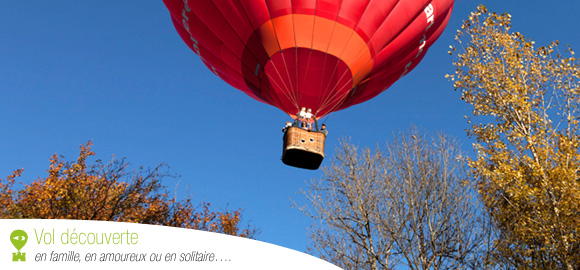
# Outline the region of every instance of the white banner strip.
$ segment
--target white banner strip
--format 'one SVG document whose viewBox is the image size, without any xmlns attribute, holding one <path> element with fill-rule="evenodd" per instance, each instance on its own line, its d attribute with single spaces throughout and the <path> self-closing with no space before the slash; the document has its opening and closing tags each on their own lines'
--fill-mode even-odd
<svg viewBox="0 0 580 270">
<path fill-rule="evenodd" d="M 0 240 L 0 259 L 0 269 L 70 269 L 129 269 L 126 267 L 139 267 L 139 269 L 158 269 L 162 267 L 168 269 L 225 269 L 280 270 L 284 269 L 301 270 L 309 269 L 324 270 L 339 270 L 336 266 L 307 254 L 270 244 L 254 240 L 220 234 L 188 229 L 129 223 L 97 221 L 18 219 L 0 219 Z"/>
</svg>

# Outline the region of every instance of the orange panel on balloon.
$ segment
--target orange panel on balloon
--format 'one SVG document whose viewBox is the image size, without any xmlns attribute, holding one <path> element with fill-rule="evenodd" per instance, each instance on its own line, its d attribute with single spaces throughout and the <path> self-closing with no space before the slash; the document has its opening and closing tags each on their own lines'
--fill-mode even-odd
<svg viewBox="0 0 580 270">
<path fill-rule="evenodd" d="M 276 18 L 263 24 L 258 31 L 262 36 L 267 37 L 262 39 L 263 44 L 270 56 L 278 52 L 286 49 L 298 47 L 307 48 L 329 54 L 345 62 L 350 69 L 352 74 L 357 74 L 357 79 L 352 81 L 354 86 L 370 72 L 370 66 L 372 66 L 371 54 L 365 42 L 353 29 L 328 19 L 311 15 L 305 15 L 297 14 L 295 15 L 287 15 Z M 270 38 L 276 35 L 276 39 Z M 294 41 L 299 39 L 299 43 Z M 366 65 L 368 67 L 363 70 Z"/>
</svg>

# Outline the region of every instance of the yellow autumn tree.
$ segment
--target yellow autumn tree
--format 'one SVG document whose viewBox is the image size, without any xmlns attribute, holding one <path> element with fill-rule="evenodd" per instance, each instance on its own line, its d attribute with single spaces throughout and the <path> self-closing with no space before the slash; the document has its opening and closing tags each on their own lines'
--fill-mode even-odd
<svg viewBox="0 0 580 270">
<path fill-rule="evenodd" d="M 456 70 L 454 75 L 448 75 L 454 83 L 454 88 L 462 93 L 461 99 L 472 106 L 472 114 L 466 118 L 472 125 L 468 133 L 476 142 L 477 157 L 469 162 L 473 175 L 478 179 L 480 195 L 499 232 L 496 256 L 497 262 L 509 268 L 524 269 L 580 269 L 580 131 L 579 127 L 580 107 L 580 65 L 569 47 L 561 53 L 556 41 L 545 47 L 535 47 L 533 41 L 525 38 L 522 34 L 511 30 L 511 16 L 507 14 L 488 13 L 485 7 L 481 6 L 464 22 L 456 37 L 457 45 L 451 47 L 450 53 L 456 56 L 454 63 Z"/>
<path fill-rule="evenodd" d="M 161 165 L 153 169 L 129 170 L 129 164 L 123 159 L 114 159 L 108 164 L 98 160 L 92 165 L 87 164 L 87 158 L 95 154 L 91 149 L 91 142 L 80 146 L 80 154 L 76 162 L 68 162 L 56 155 L 51 156 L 47 177 L 38 179 L 18 190 L 14 190 L 15 179 L 21 175 L 22 170 L 17 170 L 3 181 L 0 178 L 0 218 L 76 219 L 81 220 L 103 220 L 162 225 L 196 229 L 252 238 L 256 235 L 256 230 L 247 225 L 243 227 L 241 220 L 241 210 L 229 211 L 211 211 L 209 203 L 202 203 L 200 207 L 195 207 L 190 198 L 179 200 L 169 194 L 161 182 L 164 177 L 168 177 L 167 166 Z"/>
</svg>

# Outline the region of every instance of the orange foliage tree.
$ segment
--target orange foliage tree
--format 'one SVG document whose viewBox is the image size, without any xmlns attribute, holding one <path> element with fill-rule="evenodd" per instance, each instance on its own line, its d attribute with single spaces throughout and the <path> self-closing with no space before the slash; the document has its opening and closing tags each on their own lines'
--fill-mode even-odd
<svg viewBox="0 0 580 270">
<path fill-rule="evenodd" d="M 161 182 L 164 177 L 170 176 L 166 170 L 167 166 L 162 164 L 153 169 L 129 170 L 129 164 L 123 159 L 114 159 L 107 164 L 98 159 L 93 165 L 87 164 L 87 158 L 94 155 L 90 141 L 85 145 L 80 145 L 80 154 L 76 162 L 67 162 L 55 155 L 51 156 L 48 177 L 38 179 L 18 190 L 13 189 L 16 178 L 22 174 L 22 169 L 15 171 L 4 180 L 0 179 L 0 218 L 74 219 L 83 220 L 103 220 L 161 225 L 196 229 L 251 238 L 256 236 L 257 230 L 247 224 L 243 228 L 241 210 L 217 212 L 210 210 L 210 203 L 202 203 L 200 207 L 194 207 L 190 197 L 180 201 L 170 196 Z"/>
</svg>

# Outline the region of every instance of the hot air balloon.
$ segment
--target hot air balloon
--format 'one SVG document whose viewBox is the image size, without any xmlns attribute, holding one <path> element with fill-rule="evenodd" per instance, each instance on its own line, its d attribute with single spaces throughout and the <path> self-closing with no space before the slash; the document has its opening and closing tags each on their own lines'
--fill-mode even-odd
<svg viewBox="0 0 580 270">
<path fill-rule="evenodd" d="M 427 50 L 442 33 L 450 17 L 454 0 L 163 0 L 171 15 L 175 28 L 183 40 L 213 73 L 232 86 L 258 101 L 275 106 L 296 120 L 312 122 L 328 114 L 371 99 L 387 89 L 396 81 L 408 73 L 421 61 Z M 294 126 L 289 128 L 285 137 L 283 160 L 286 164 L 303 168 L 316 169 L 324 157 L 324 137 Z M 303 108 L 310 111 L 312 117 L 299 119 Z"/>
</svg>

